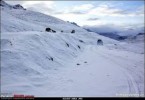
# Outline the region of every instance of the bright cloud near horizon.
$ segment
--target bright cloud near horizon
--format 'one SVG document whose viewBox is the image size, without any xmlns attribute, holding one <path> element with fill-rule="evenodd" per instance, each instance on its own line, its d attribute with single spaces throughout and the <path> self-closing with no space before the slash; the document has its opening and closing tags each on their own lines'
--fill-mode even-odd
<svg viewBox="0 0 145 100">
<path fill-rule="evenodd" d="M 94 26 L 92 25 L 107 25 L 105 24 L 112 25 L 118 25 L 125 26 L 132 25 L 144 26 L 144 1 L 17 1 L 11 0 L 13 1 L 5 1 L 8 3 L 13 5 L 16 4 L 20 4 L 25 8 L 31 10 L 36 11 L 50 15 L 61 19 L 67 21 L 76 22 L 76 23 L 81 26 L 88 25 Z"/>
</svg>

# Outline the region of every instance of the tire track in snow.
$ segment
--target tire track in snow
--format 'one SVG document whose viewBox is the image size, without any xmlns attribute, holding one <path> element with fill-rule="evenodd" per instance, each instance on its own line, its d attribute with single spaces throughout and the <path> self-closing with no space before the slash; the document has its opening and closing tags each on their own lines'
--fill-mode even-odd
<svg viewBox="0 0 145 100">
<path fill-rule="evenodd" d="M 108 55 L 108 58 L 112 60 L 110 61 L 116 62 L 114 63 L 118 64 L 122 71 L 124 71 L 126 75 L 128 78 L 127 78 L 130 89 L 130 93 L 135 94 L 139 94 L 139 89 L 137 84 L 135 80 L 132 76 L 129 71 L 128 71 L 124 68 L 123 67 L 123 66 L 116 61 L 113 57 Z M 107 54 L 107 53 L 106 52 L 106 54 Z"/>
<path fill-rule="evenodd" d="M 129 72 L 127 70 L 123 69 L 122 65 L 121 65 L 111 56 L 110 56 L 105 52 L 99 51 L 101 50 L 99 49 L 103 47 L 98 47 L 100 48 L 98 49 L 97 47 L 91 46 L 90 45 L 90 50 L 94 51 L 98 54 L 105 58 L 106 59 L 111 61 L 112 62 L 113 62 L 119 66 L 116 67 L 119 67 L 122 71 L 123 72 L 124 72 L 127 77 L 128 84 L 129 88 L 130 94 L 139 94 L 139 91 L 138 86 L 134 79 L 131 75 L 130 73 L 129 75 Z"/>
<path fill-rule="evenodd" d="M 89 45 L 85 48 L 84 52 L 80 54 L 79 57 L 76 59 L 77 63 L 78 61 L 81 61 L 81 62 L 84 61 L 84 60 L 90 63 L 91 64 L 91 66 L 90 65 L 88 67 L 90 67 L 91 69 L 95 67 L 91 67 L 92 65 L 95 64 L 95 66 L 98 66 L 98 69 L 100 70 L 98 73 L 100 73 L 100 71 L 102 71 L 101 73 L 104 73 L 105 74 L 112 72 L 112 71 L 108 70 L 108 72 L 106 73 L 107 72 L 102 70 L 102 68 L 101 67 L 103 67 L 104 70 L 106 69 L 105 67 L 107 67 L 107 66 L 104 66 L 106 64 L 106 65 L 108 64 L 111 65 L 111 63 L 109 63 L 110 62 L 110 60 L 106 60 L 106 59 L 108 59 L 108 58 L 106 58 L 104 59 L 104 57 L 102 55 L 99 56 L 96 55 L 97 53 L 95 53 L 96 52 L 96 50 L 93 50 L 94 48 L 92 48 L 92 46 Z M 104 80 L 106 84 L 107 83 L 107 84 L 110 84 L 109 86 L 113 88 L 111 88 L 112 90 L 117 90 L 115 89 L 116 87 L 115 86 L 111 86 L 112 83 L 111 81 L 108 81 L 108 79 L 107 80 Z M 112 76 L 110 77 L 111 79 L 109 79 L 117 82 L 118 79 L 116 80 L 116 78 L 114 76 L 112 77 Z M 125 83 L 122 84 L 121 87 L 123 86 L 124 87 L 128 86 L 127 81 L 125 81 Z M 100 60 L 103 60 L 103 59 L 107 61 L 106 63 L 101 63 Z M 117 69 L 115 67 L 112 66 L 111 68 L 115 68 L 116 71 L 118 72 L 121 72 L 121 71 L 119 71 L 119 69 Z M 97 63 L 94 59 L 98 59 L 99 60 L 100 64 Z M 103 74 L 95 74 L 96 75 L 102 76 L 102 78 L 104 78 Z M 122 89 L 125 89 L 125 91 L 124 92 L 128 91 L 127 93 L 131 91 L 128 91 L 129 89 L 127 88 L 127 89 L 123 88 Z M 115 74 L 116 72 L 113 72 L 112 75 L 117 75 Z M 119 85 L 120 83 L 119 84 L 116 83 L 114 85 Z M 119 75 L 121 75 L 122 76 L 123 74 L 120 73 Z M 86 60 L 86 57 L 85 56 L 88 56 Z M 126 80 L 126 78 L 123 78 L 124 79 Z M 114 62 L 113 62 L 113 65 L 114 65 Z M 116 91 L 116 93 L 119 91 Z M 97 73 L 96 71 L 95 73 Z M 88 54 L 89 54 L 89 57 Z M 93 59 L 93 58 L 95 58 Z M 90 60 L 88 61 L 88 60 Z M 96 62 L 94 63 L 94 62 Z M 100 69 L 101 68 L 101 70 Z M 93 64 L 92 63 L 93 63 Z M 116 65 L 116 64 L 115 64 Z M 104 68 L 105 68 L 105 69 Z M 107 68 L 108 69 L 108 68 Z M 89 71 L 89 70 L 88 70 Z M 109 75 L 110 76 L 110 75 Z M 108 77 L 109 78 L 109 77 Z M 121 78 L 122 79 L 122 78 Z M 119 89 L 119 88 L 118 88 Z M 128 90 L 127 89 L 128 89 Z"/>
</svg>

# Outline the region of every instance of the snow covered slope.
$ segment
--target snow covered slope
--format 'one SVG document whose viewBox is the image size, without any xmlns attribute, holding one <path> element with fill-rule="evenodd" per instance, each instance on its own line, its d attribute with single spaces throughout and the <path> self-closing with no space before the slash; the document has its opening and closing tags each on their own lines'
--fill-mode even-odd
<svg viewBox="0 0 145 100">
<path fill-rule="evenodd" d="M 29 31 L 44 31 L 46 27 L 50 27 L 51 28 L 59 31 L 64 30 L 64 32 L 69 32 L 72 30 L 70 29 L 75 29 L 76 31 L 80 31 L 80 28 L 75 25 L 69 23 L 61 20 L 54 17 L 49 16 L 38 12 L 31 11 L 24 9 L 20 9 L 23 7 L 16 9 L 15 10 L 15 6 L 12 6 L 5 3 L 1 3 L 4 5 L 2 6 L 1 7 L 1 31 L 4 32 L 12 32 Z M 81 31 L 86 31 L 82 29 L 81 29 Z"/>
<path fill-rule="evenodd" d="M 128 48 L 121 43 L 117 41 L 97 34 L 92 32 L 88 32 L 80 27 L 74 25 L 53 17 L 36 12 L 30 11 L 23 9 L 16 9 L 9 5 L 10 6 L 2 6 L 1 11 L 1 52 L 1 93 L 23 94 L 27 94 L 37 96 L 84 96 L 82 97 L 89 96 L 119 96 L 119 94 L 140 94 L 137 96 L 141 96 L 144 92 L 144 69 L 144 52 L 135 52 L 128 49 L 123 48 Z M 45 32 L 45 27 L 50 27 L 56 31 L 56 33 L 49 32 Z M 102 38 L 104 46 L 97 46 L 97 40 Z M 71 31 L 74 29 L 76 32 L 72 34 Z M 144 48 L 140 48 L 141 50 Z"/>
</svg>

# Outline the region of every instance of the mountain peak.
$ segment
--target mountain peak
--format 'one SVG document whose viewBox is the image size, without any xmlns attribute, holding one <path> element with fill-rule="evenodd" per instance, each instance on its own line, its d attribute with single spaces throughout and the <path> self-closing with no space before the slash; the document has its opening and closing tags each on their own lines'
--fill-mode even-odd
<svg viewBox="0 0 145 100">
<path fill-rule="evenodd" d="M 24 7 L 19 4 L 17 4 L 12 7 L 15 9 L 22 9 L 26 10 L 27 9 L 23 8 Z"/>
<path fill-rule="evenodd" d="M 11 6 L 4 1 L 2 0 L 0 2 L 0 6 L 4 7 L 5 6 Z"/>
<path fill-rule="evenodd" d="M 16 9 L 22 9 L 27 10 L 24 8 L 22 8 L 24 7 L 19 4 L 14 5 L 14 6 L 6 3 L 4 0 L 1 0 L 0 5 L 1 7 L 8 8 L 13 9 L 11 8 Z"/>
</svg>

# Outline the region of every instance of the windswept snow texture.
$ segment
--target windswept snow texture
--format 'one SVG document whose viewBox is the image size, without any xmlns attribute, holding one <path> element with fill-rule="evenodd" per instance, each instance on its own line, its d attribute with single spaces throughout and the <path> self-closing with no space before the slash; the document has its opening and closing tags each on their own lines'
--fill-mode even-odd
<svg viewBox="0 0 145 100">
<path fill-rule="evenodd" d="M 119 42 L 115 40 L 102 36 L 92 32 L 88 32 L 81 28 L 53 17 L 36 12 L 31 11 L 22 9 L 15 9 L 3 6 L 1 9 L 1 75 L 1 93 L 5 93 L 33 95 L 36 97 L 40 96 L 49 97 L 77 97 L 95 97 L 110 96 L 108 97 L 117 96 L 144 96 L 144 39 L 139 41 L 133 42 Z M 56 33 L 49 32 L 45 32 L 45 27 L 49 27 L 56 31 Z M 100 39 L 104 42 L 102 46 L 97 46 L 97 40 Z M 70 32 L 75 29 L 75 34 Z"/>
</svg>

